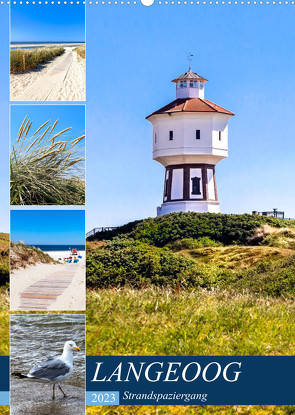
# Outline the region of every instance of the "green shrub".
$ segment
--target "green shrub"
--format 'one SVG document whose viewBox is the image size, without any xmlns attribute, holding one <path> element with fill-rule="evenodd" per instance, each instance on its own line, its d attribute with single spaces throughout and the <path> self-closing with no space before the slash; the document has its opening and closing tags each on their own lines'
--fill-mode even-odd
<svg viewBox="0 0 295 415">
<path fill-rule="evenodd" d="M 222 243 L 213 240 L 206 236 L 197 239 L 189 238 L 180 239 L 172 242 L 170 242 L 165 246 L 174 252 L 186 249 L 191 249 L 189 250 L 205 247 L 215 247 L 222 246 Z"/>
<path fill-rule="evenodd" d="M 295 221 L 285 220 L 269 217 L 245 214 L 241 215 L 215 214 L 213 213 L 179 212 L 181 213 L 173 213 L 159 217 L 132 222 L 122 227 L 119 227 L 107 233 L 98 233 L 88 240 L 95 240 L 110 239 L 120 234 L 124 234 L 136 240 L 142 241 L 161 248 L 171 242 L 184 239 L 191 238 L 197 239 L 207 237 L 214 241 L 227 245 L 238 244 L 245 245 L 250 244 L 255 230 L 264 224 L 277 228 L 284 227 L 295 227 Z"/>
<path fill-rule="evenodd" d="M 166 286 L 183 288 L 202 287 L 211 287 L 216 285 L 221 277 L 220 272 L 217 267 L 200 265 L 193 260 L 174 254 L 167 249 L 156 248 L 142 242 L 119 238 L 115 238 L 105 246 L 87 253 L 87 283 L 88 287 L 98 288 L 117 287 L 127 285 L 138 288 L 151 285 L 160 286 Z"/>
<path fill-rule="evenodd" d="M 142 242 L 120 237 L 117 237 L 95 249 L 87 251 L 87 286 L 91 288 L 104 288 L 128 286 L 135 288 L 142 288 L 150 286 L 169 287 L 176 290 L 201 288 L 212 289 L 223 289 L 235 292 L 248 292 L 261 295 L 275 297 L 286 296 L 293 297 L 295 292 L 295 255 L 287 258 L 276 260 L 264 260 L 248 269 L 240 270 L 230 270 L 220 266 L 200 263 L 197 259 L 190 259 L 177 254 L 166 248 L 158 248 Z"/>
<path fill-rule="evenodd" d="M 254 293 L 268 295 L 274 297 L 278 297 L 284 295 L 294 295 L 295 291 L 295 255 L 279 261 L 263 261 L 254 267 L 239 274 L 230 281 L 224 281 L 224 284 L 232 283 L 232 287 L 238 290 L 246 289 Z"/>
<path fill-rule="evenodd" d="M 0 286 L 6 285 L 9 281 L 9 260 L 7 257 L 7 260 L 3 261 L 0 262 Z"/>
<path fill-rule="evenodd" d="M 288 226 L 295 226 L 295 221 L 286 221 L 275 218 L 246 214 L 242 215 L 233 215 L 223 214 L 186 212 L 182 213 L 175 213 L 155 218 L 150 218 L 139 223 L 135 229 L 129 234 L 134 238 L 147 242 L 159 247 L 165 245 L 169 242 L 185 238 L 197 238 L 208 237 L 213 240 L 218 241 L 226 245 L 235 244 L 247 244 L 250 240 L 253 234 L 254 230 L 264 224 L 268 224 L 274 227 Z"/>
</svg>

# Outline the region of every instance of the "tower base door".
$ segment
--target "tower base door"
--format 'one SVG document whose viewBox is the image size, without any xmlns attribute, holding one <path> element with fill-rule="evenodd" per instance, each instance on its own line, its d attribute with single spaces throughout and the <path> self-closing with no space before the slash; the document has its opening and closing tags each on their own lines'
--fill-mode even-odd
<svg viewBox="0 0 295 415">
<path fill-rule="evenodd" d="M 161 216 L 167 214 L 175 212 L 193 212 L 204 213 L 208 212 L 213 213 L 220 213 L 220 207 L 218 201 L 177 201 L 175 202 L 164 202 L 161 206 L 157 207 L 157 216 Z"/>
</svg>

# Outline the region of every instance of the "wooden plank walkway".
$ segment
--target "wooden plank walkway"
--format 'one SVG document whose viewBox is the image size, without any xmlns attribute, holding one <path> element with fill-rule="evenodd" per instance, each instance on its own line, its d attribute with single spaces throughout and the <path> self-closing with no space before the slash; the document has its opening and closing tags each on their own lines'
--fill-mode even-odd
<svg viewBox="0 0 295 415">
<path fill-rule="evenodd" d="M 52 304 L 57 298 L 60 295 L 69 287 L 73 280 L 75 275 L 79 268 L 79 264 L 65 264 L 63 271 L 58 271 L 37 281 L 23 290 L 20 294 L 20 305 L 19 310 L 25 311 L 36 310 L 47 310 L 48 306 Z"/>
</svg>

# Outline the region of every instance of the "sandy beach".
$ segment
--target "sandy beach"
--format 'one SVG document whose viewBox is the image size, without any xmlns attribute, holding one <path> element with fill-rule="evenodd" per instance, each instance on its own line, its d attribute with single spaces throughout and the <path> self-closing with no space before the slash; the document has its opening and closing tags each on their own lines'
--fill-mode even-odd
<svg viewBox="0 0 295 415">
<path fill-rule="evenodd" d="M 85 60 L 78 56 L 73 47 L 66 46 L 64 53 L 45 64 L 39 65 L 38 69 L 22 73 L 10 74 L 10 99 L 13 101 L 84 101 L 86 89 L 85 69 Z"/>
<path fill-rule="evenodd" d="M 50 257 L 56 261 L 58 261 L 61 259 L 67 258 L 72 255 L 71 254 L 70 250 L 66 251 L 42 251 L 45 253 L 49 255 Z M 80 251 L 79 249 L 79 255 L 83 256 L 82 257 L 82 261 L 86 260 L 85 259 L 85 251 Z"/>
<path fill-rule="evenodd" d="M 58 275 L 62 277 L 63 273 L 67 274 L 71 272 L 73 276 L 72 280 L 68 286 L 46 307 L 46 310 L 64 311 L 77 310 L 85 310 L 85 296 L 86 292 L 85 283 L 85 251 L 80 252 L 82 259 L 76 264 L 39 264 L 25 268 L 21 268 L 12 272 L 10 278 L 10 310 L 20 310 L 22 300 L 20 295 L 34 285 L 47 279 L 49 282 L 53 275 Z M 48 254 L 53 258 L 57 260 L 69 256 L 69 251 L 57 251 L 53 252 L 49 251 Z"/>
</svg>

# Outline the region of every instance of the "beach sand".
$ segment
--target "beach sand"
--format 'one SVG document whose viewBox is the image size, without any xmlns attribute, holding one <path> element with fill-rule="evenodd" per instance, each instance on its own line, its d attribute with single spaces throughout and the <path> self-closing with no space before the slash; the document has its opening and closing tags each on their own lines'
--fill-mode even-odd
<svg viewBox="0 0 295 415">
<path fill-rule="evenodd" d="M 65 51 L 62 55 L 57 57 L 45 64 L 40 65 L 37 69 L 23 73 L 10 74 L 10 99 L 13 101 L 85 101 L 86 81 L 85 61 L 73 51 L 74 47 L 65 47 Z"/>
<path fill-rule="evenodd" d="M 67 257 L 71 256 L 71 251 L 70 250 L 66 251 L 42 251 L 47 254 L 53 259 L 57 261 L 60 259 L 69 258 Z M 85 259 L 85 251 L 82 251 L 78 250 L 79 255 L 83 256 L 82 257 L 82 261 L 86 260 Z"/>
<path fill-rule="evenodd" d="M 18 310 L 20 306 L 21 300 L 20 296 L 21 292 L 34 283 L 51 275 L 56 272 L 62 272 L 67 265 L 61 264 L 37 264 L 37 265 L 19 269 L 12 272 L 10 276 L 10 310 Z M 72 282 L 57 299 L 48 306 L 47 310 L 64 311 L 79 310 L 84 311 L 86 306 L 85 299 L 86 292 L 85 281 L 85 251 L 78 251 L 82 256 L 78 263 L 72 266 L 77 267 L 77 268 Z M 55 259 L 67 257 L 69 256 L 69 251 L 57 251 L 53 252 L 45 252 Z"/>
</svg>

